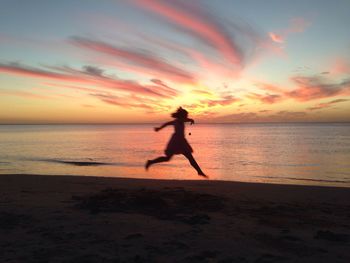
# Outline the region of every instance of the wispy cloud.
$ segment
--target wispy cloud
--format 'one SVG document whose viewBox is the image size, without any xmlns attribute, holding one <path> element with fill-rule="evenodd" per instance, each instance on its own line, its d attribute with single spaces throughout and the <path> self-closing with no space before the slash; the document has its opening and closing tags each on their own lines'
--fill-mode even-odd
<svg viewBox="0 0 350 263">
<path fill-rule="evenodd" d="M 319 110 L 331 107 L 332 106 L 335 104 L 337 104 L 343 102 L 349 101 L 349 99 L 335 99 L 337 100 L 333 100 L 329 102 L 316 104 L 315 106 L 307 108 L 312 111 L 315 110 Z"/>
<path fill-rule="evenodd" d="M 210 99 L 200 100 L 200 103 L 205 105 L 208 107 L 212 107 L 220 105 L 221 106 L 227 106 L 239 101 L 240 101 L 240 99 L 235 97 L 231 95 L 226 95 L 228 96 L 224 96 L 218 99 Z"/>
<path fill-rule="evenodd" d="M 288 28 L 285 29 L 281 29 L 274 32 L 269 32 L 269 37 L 270 35 L 271 40 L 277 43 L 285 43 L 287 37 L 291 34 L 304 32 L 307 27 L 311 25 L 311 22 L 310 22 L 305 19 L 300 17 L 297 17 L 290 20 Z"/>
<path fill-rule="evenodd" d="M 41 99 L 52 99 L 55 97 L 43 95 L 34 93 L 32 92 L 19 90 L 15 90 L 1 89 L 0 92 L 1 95 L 5 95 L 12 96 L 28 98 Z"/>
<path fill-rule="evenodd" d="M 142 103 L 134 103 L 130 101 L 132 100 L 127 100 L 123 97 L 113 96 L 114 95 L 96 94 L 90 94 L 90 95 L 98 98 L 103 102 L 113 105 L 128 108 L 139 108 L 148 109 L 152 110 L 153 108 L 152 106 Z"/>
<path fill-rule="evenodd" d="M 206 90 L 199 89 L 195 89 L 191 91 L 193 92 L 192 93 L 199 95 L 212 96 L 213 94 L 213 93 Z"/>
<path fill-rule="evenodd" d="M 293 99 L 299 102 L 304 102 L 316 100 L 325 98 L 329 98 L 338 96 L 342 95 L 346 96 L 350 96 L 350 79 L 344 79 L 340 81 L 336 82 L 330 80 L 321 75 L 317 75 L 313 76 L 294 76 L 290 78 L 291 82 L 294 84 L 295 88 L 291 89 L 281 88 L 275 85 L 260 82 L 256 84 L 261 89 L 269 92 L 273 91 L 273 94 L 267 93 L 264 95 L 252 93 L 247 96 L 251 99 L 259 100 L 264 103 L 270 104 L 274 103 L 279 102 L 286 99 Z"/>
<path fill-rule="evenodd" d="M 350 62 L 347 60 L 343 58 L 338 58 L 336 59 L 335 59 L 330 69 L 331 73 L 342 74 L 350 74 Z"/>
<path fill-rule="evenodd" d="M 76 36 L 70 38 L 71 43 L 83 48 L 111 56 L 114 58 L 121 59 L 132 66 L 137 66 L 141 70 L 152 71 L 155 75 L 159 74 L 177 82 L 183 82 L 190 83 L 194 82 L 194 77 L 191 73 L 171 64 L 163 59 L 152 53 L 148 52 L 144 50 L 134 50 L 130 48 L 126 48 L 118 47 L 114 45 L 104 42 L 86 38 Z"/>
<path fill-rule="evenodd" d="M 247 97 L 254 100 L 258 100 L 262 102 L 262 103 L 269 104 L 273 104 L 281 101 L 284 99 L 282 95 L 278 94 L 271 94 L 267 93 L 263 95 L 261 94 L 253 93 L 251 93 L 247 95 Z"/>
<path fill-rule="evenodd" d="M 134 2 L 138 4 L 141 7 L 157 15 L 173 25 L 178 29 L 187 33 L 192 37 L 201 42 L 215 49 L 225 58 L 231 63 L 240 67 L 244 67 L 246 52 L 245 47 L 250 46 L 245 42 L 248 41 L 254 45 L 258 38 L 258 34 L 248 25 L 243 23 L 235 23 L 230 26 L 231 31 L 226 27 L 225 27 L 220 18 L 211 13 L 210 10 L 203 10 L 200 6 L 196 6 L 193 2 L 176 0 L 172 1 L 156 0 L 135 0 Z"/>
<path fill-rule="evenodd" d="M 290 79 L 297 85 L 297 88 L 291 91 L 285 92 L 286 96 L 302 102 L 307 101 L 324 98 L 337 96 L 340 95 L 350 95 L 350 79 L 343 80 L 337 83 L 331 83 L 323 78 L 318 76 L 306 77 L 297 76 Z"/>
<path fill-rule="evenodd" d="M 7 63 L 9 64 L 0 63 L 0 72 L 30 77 L 37 78 L 41 78 L 57 80 L 63 81 L 76 82 L 86 82 L 86 80 L 78 76 L 76 76 L 68 75 L 56 72 L 49 71 L 33 67 L 24 66 L 20 64 L 16 63 Z"/>
<path fill-rule="evenodd" d="M 18 64 L 9 64 L 0 64 L 0 72 L 30 77 L 40 79 L 50 79 L 63 82 L 76 82 L 95 86 L 101 89 L 108 89 L 130 93 L 142 94 L 148 96 L 162 98 L 170 98 L 174 96 L 174 91 L 162 86 L 153 84 L 143 85 L 135 81 L 129 80 L 125 80 L 109 77 L 111 76 L 102 75 L 102 71 L 98 71 L 96 75 L 96 67 L 91 73 L 91 66 L 89 71 L 87 71 L 85 66 L 82 70 L 71 68 L 67 66 L 63 67 L 55 67 L 56 71 L 50 71 L 32 67 L 28 67 Z M 62 72 L 57 72 L 58 69 Z"/>
</svg>

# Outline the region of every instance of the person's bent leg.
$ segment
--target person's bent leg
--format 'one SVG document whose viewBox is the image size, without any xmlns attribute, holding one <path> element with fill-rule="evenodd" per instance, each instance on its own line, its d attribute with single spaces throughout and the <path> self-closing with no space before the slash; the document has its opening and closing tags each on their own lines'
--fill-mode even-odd
<svg viewBox="0 0 350 263">
<path fill-rule="evenodd" d="M 152 165 L 156 163 L 166 162 L 170 160 L 172 156 L 173 155 L 165 155 L 167 156 L 162 156 L 154 159 L 152 160 L 148 160 L 145 166 L 146 170 L 148 170 L 148 168 Z"/>
<path fill-rule="evenodd" d="M 205 176 L 206 176 L 199 166 L 198 164 L 191 153 L 187 153 L 183 155 L 189 160 L 189 161 L 192 166 L 193 167 L 195 168 L 198 174 L 198 175 Z"/>
</svg>

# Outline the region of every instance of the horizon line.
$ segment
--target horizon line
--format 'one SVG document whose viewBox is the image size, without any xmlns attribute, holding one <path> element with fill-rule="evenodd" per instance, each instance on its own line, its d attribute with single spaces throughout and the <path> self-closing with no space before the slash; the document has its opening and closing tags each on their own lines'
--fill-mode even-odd
<svg viewBox="0 0 350 263">
<path fill-rule="evenodd" d="M 350 121 L 289 121 L 291 122 L 285 121 L 277 121 L 273 122 L 274 121 L 270 122 L 197 122 L 194 124 L 350 124 Z M 0 125 L 141 125 L 158 124 L 163 122 L 161 121 L 159 122 L 144 122 L 140 123 L 136 122 L 132 122 L 126 123 L 128 122 L 112 123 L 100 123 L 96 122 L 92 123 L 83 123 L 85 122 L 79 123 L 69 123 L 61 122 L 63 123 L 58 122 L 50 123 L 0 123 Z"/>
</svg>

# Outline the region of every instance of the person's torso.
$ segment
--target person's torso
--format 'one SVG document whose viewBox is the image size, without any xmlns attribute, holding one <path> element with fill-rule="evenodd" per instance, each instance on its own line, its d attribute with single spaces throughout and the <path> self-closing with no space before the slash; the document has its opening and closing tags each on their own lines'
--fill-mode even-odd
<svg viewBox="0 0 350 263">
<path fill-rule="evenodd" d="M 174 125 L 175 131 L 175 135 L 180 137 L 184 137 L 185 125 L 183 121 L 180 121 L 176 120 Z"/>
</svg>

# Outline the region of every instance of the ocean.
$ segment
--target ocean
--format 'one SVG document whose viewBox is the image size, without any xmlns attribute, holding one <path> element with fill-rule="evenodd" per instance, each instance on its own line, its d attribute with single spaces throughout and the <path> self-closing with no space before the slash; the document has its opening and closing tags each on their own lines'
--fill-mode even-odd
<svg viewBox="0 0 350 263">
<path fill-rule="evenodd" d="M 187 138 L 194 150 L 193 154 L 198 163 L 211 180 L 221 180 L 266 183 L 296 184 L 350 187 L 350 124 L 327 124 L 321 123 L 303 124 L 294 123 L 290 124 L 199 124 L 186 126 Z M 168 163 L 156 164 L 145 172 L 144 165 L 147 160 L 163 155 L 167 143 L 173 131 L 171 126 L 156 133 L 152 128 L 156 125 L 144 124 L 134 125 L 0 125 L 0 174 L 82 175 L 89 176 L 167 179 L 201 179 L 182 154 L 177 155 Z"/>
</svg>

